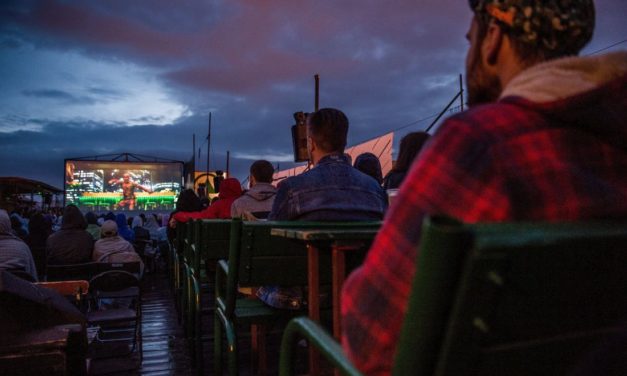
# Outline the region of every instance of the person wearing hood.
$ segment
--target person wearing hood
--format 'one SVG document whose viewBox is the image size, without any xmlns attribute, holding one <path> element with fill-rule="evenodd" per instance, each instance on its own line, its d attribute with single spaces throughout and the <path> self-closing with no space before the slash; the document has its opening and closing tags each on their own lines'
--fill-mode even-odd
<svg viewBox="0 0 627 376">
<path fill-rule="evenodd" d="M 86 231 L 87 223 L 83 215 L 75 205 L 67 205 L 64 210 L 61 229 L 48 237 L 46 244 L 47 263 L 53 265 L 74 264 L 88 262 L 90 261 L 94 242 L 93 237 Z"/>
<path fill-rule="evenodd" d="M 97 222 L 97 218 L 95 214 L 95 213 L 90 211 L 85 214 L 87 225 L 86 231 L 90 233 L 95 241 L 96 241 L 101 238 L 100 237 L 101 233 L 101 229 Z"/>
<path fill-rule="evenodd" d="M 0 209 L 0 269 L 16 269 L 23 270 L 32 276 L 37 281 L 37 270 L 30 250 L 27 244 L 14 234 L 11 227 L 11 222 L 8 213 L 4 210 Z"/>
<path fill-rule="evenodd" d="M 144 265 L 140 257 L 135 250 L 133 245 L 118 235 L 118 225 L 113 220 L 108 220 L 103 223 L 101 230 L 101 237 L 95 244 L 92 260 L 98 262 L 106 262 L 110 263 L 114 262 L 118 262 L 122 263 L 139 261 L 141 266 L 141 270 L 140 274 L 143 274 Z"/>
<path fill-rule="evenodd" d="M 271 163 L 265 160 L 257 160 L 251 165 L 249 178 L 250 188 L 248 191 L 234 201 L 231 207 L 231 218 L 242 218 L 246 220 L 265 219 L 271 210 L 276 193 L 276 189 L 272 184 L 274 169 Z"/>
<path fill-rule="evenodd" d="M 200 212 L 178 212 L 172 216 L 174 221 L 183 223 L 191 219 L 227 219 L 231 218 L 231 207 L 234 201 L 241 196 L 242 192 L 240 182 L 235 178 L 228 178 L 220 183 L 219 200 Z M 174 223 L 171 219 L 170 224 Z"/>
<path fill-rule="evenodd" d="M 473 16 L 467 37 L 469 44 L 466 62 L 469 110 L 456 114 L 445 121 L 418 156 L 405 179 L 363 264 L 347 278 L 342 291 L 342 345 L 347 355 L 362 373 L 383 375 L 390 373 L 408 303 L 412 282 L 420 255 L 421 228 L 424 218 L 431 215 L 447 215 L 466 222 L 619 220 L 627 216 L 627 50 L 580 58 L 576 56 L 592 37 L 595 21 L 593 0 L 469 0 Z"/>
<path fill-rule="evenodd" d="M 153 240 L 158 240 L 156 241 L 162 240 L 160 237 L 160 227 L 154 214 L 150 214 L 146 217 L 146 221 L 144 225 L 144 228 L 149 231 L 150 237 Z"/>
<path fill-rule="evenodd" d="M 133 243 L 135 239 L 135 234 L 133 230 L 129 228 L 126 216 L 124 213 L 118 213 L 115 217 L 115 221 L 118 227 L 118 234 L 123 238 L 129 242 Z"/>
</svg>

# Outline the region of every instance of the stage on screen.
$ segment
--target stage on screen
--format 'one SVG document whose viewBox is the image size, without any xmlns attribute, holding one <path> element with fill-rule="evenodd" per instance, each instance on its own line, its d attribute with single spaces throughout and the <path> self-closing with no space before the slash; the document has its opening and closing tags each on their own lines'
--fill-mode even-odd
<svg viewBox="0 0 627 376">
<path fill-rule="evenodd" d="M 132 210 L 169 211 L 174 209 L 174 205 L 181 190 L 183 173 L 183 163 L 177 163 L 115 162 L 105 161 L 65 160 L 65 196 L 66 204 L 74 204 L 84 211 L 109 211 Z"/>
</svg>

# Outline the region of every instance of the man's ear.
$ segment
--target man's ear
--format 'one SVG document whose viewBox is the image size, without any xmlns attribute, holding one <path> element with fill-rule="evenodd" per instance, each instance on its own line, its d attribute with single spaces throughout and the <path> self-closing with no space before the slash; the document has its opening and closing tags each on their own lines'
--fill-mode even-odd
<svg viewBox="0 0 627 376">
<path fill-rule="evenodd" d="M 485 60 L 487 64 L 491 65 L 495 65 L 497 61 L 498 56 L 502 46 L 503 40 L 503 32 L 500 26 L 495 23 L 494 21 L 490 21 L 487 31 L 482 43 L 483 55 Z"/>
</svg>

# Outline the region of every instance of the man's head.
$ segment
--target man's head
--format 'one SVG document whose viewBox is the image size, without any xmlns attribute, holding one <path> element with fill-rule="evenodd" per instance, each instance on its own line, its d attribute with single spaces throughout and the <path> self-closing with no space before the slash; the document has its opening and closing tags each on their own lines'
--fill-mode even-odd
<svg viewBox="0 0 627 376">
<path fill-rule="evenodd" d="M 349 123 L 347 118 L 344 113 L 336 109 L 328 108 L 324 108 L 310 114 L 307 119 L 307 134 L 308 152 L 313 163 L 316 164 L 318 160 L 326 155 L 337 153 L 342 154 L 346 145 L 347 135 Z"/>
<path fill-rule="evenodd" d="M 469 105 L 495 101 L 501 93 L 503 86 L 521 70 L 541 62 L 560 57 L 575 55 L 589 42 L 593 34 L 595 13 L 592 0 L 468 0 L 474 15 L 468 37 L 470 45 L 466 61 L 468 96 Z"/>
<path fill-rule="evenodd" d="M 123 179 L 125 183 L 128 183 L 130 180 L 130 175 L 129 173 L 125 173 L 124 175 L 123 173 Z"/>
<path fill-rule="evenodd" d="M 257 160 L 251 165 L 250 170 L 250 182 L 251 186 L 257 183 L 271 183 L 273 179 L 274 169 L 271 163 L 265 160 Z"/>
<path fill-rule="evenodd" d="M 117 235 L 118 233 L 118 227 L 115 221 L 111 220 L 106 220 L 103 224 L 101 228 L 101 236 L 102 238 L 113 237 Z"/>
</svg>

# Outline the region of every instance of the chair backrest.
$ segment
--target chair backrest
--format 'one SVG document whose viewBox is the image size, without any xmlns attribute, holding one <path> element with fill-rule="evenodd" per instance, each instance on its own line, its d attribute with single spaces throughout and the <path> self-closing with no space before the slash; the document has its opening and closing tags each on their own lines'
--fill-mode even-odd
<svg viewBox="0 0 627 376">
<path fill-rule="evenodd" d="M 88 262 L 88 263 L 64 265 L 48 265 L 46 269 L 46 280 L 49 281 L 78 280 L 90 280 L 94 275 L 98 273 L 98 262 Z"/>
<path fill-rule="evenodd" d="M 372 228 L 379 229 L 381 221 L 350 222 L 261 221 L 242 222 L 241 237 L 239 247 L 239 285 L 244 286 L 258 286 L 268 284 L 287 285 L 307 285 L 307 254 L 304 243 L 297 241 L 271 235 L 271 229 L 276 228 L 317 229 L 339 229 Z M 320 283 L 331 283 L 331 252 L 320 252 Z M 360 260 L 354 261 L 360 263 L 369 247 L 365 244 Z M 348 265 L 349 270 L 352 265 Z"/>
<path fill-rule="evenodd" d="M 139 279 L 134 275 L 125 271 L 119 270 L 112 270 L 100 273 L 93 277 L 89 282 L 90 293 L 98 291 L 105 292 L 114 292 L 123 290 L 132 287 L 139 287 Z"/>
<path fill-rule="evenodd" d="M 473 375 L 511 374 L 516 375 L 566 374 L 607 334 L 625 332 L 622 325 L 627 315 L 627 225 L 617 223 L 512 223 L 465 225 L 442 219 L 427 219 L 424 226 L 415 279 L 395 359 L 394 374 Z"/>
<path fill-rule="evenodd" d="M 216 300 L 218 305 L 223 305 L 227 316 L 232 316 L 237 294 L 238 286 L 282 285 L 290 286 L 307 284 L 307 255 L 304 243 L 280 237 L 271 236 L 271 229 L 276 228 L 319 229 L 354 228 L 379 228 L 382 222 L 298 222 L 294 221 L 254 222 L 244 222 L 239 218 L 231 219 L 230 232 L 228 266 L 228 274 L 225 281 L 216 281 Z M 330 252 L 322 252 L 320 256 L 320 283 L 330 283 L 331 279 Z M 363 258 L 368 247 L 364 246 Z"/>
<path fill-rule="evenodd" d="M 209 220 L 201 220 L 195 221 L 196 228 L 194 242 L 197 246 L 200 258 L 207 260 L 212 260 L 227 259 L 229 252 L 229 247 L 231 220 L 217 219 L 213 219 Z"/>
<path fill-rule="evenodd" d="M 106 271 L 123 271 L 134 274 L 139 274 L 141 270 L 141 265 L 139 261 L 133 262 L 122 262 L 124 263 L 116 262 L 98 262 L 98 274 Z"/>
</svg>

